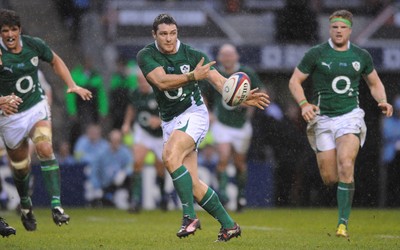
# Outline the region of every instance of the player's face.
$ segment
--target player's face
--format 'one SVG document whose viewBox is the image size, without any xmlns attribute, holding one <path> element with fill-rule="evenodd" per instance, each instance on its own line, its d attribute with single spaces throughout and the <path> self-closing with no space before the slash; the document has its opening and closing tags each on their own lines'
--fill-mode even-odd
<svg viewBox="0 0 400 250">
<path fill-rule="evenodd" d="M 7 48 L 10 52 L 17 53 L 21 51 L 20 38 L 21 28 L 17 26 L 11 26 L 3 25 L 1 28 L 1 37 L 3 42 Z"/>
<path fill-rule="evenodd" d="M 347 44 L 350 38 L 351 32 L 353 30 L 344 23 L 339 21 L 330 24 L 330 38 L 331 38 L 334 45 L 338 48 L 347 48 Z"/>
<path fill-rule="evenodd" d="M 226 69 L 224 70 L 230 70 L 234 68 L 238 62 L 239 61 L 239 57 L 236 51 L 233 47 L 224 47 L 219 51 L 218 58 L 219 63 Z"/>
<path fill-rule="evenodd" d="M 159 49 L 162 53 L 167 54 L 173 54 L 177 52 L 177 47 L 176 49 L 178 32 L 176 25 L 172 24 L 160 24 L 159 23 L 157 32 L 155 34 L 153 30 L 153 36 L 157 43 Z"/>
</svg>

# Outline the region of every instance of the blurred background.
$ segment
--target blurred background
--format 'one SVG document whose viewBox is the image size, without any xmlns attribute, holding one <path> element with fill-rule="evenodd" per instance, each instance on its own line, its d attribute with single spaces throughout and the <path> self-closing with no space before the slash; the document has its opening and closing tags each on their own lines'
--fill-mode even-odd
<svg viewBox="0 0 400 250">
<path fill-rule="evenodd" d="M 58 153 L 62 168 L 62 188 L 64 206 L 88 206 L 87 187 L 87 164 L 79 160 L 74 152 L 74 145 L 90 123 L 100 123 L 104 139 L 113 128 L 120 129 L 126 105 L 124 93 L 136 87 L 136 52 L 153 41 L 151 31 L 154 18 L 160 13 L 169 13 L 175 18 L 179 26 L 179 37 L 181 41 L 207 53 L 210 59 L 215 59 L 219 46 L 225 43 L 231 43 L 237 46 L 241 63 L 253 67 L 274 102 L 266 111 L 257 111 L 252 120 L 254 134 L 248 157 L 249 171 L 249 183 L 246 191 L 248 206 L 256 207 L 311 206 L 334 206 L 336 191 L 325 188 L 320 180 L 314 154 L 306 141 L 305 124 L 301 118 L 297 104 L 293 102 L 288 90 L 289 77 L 309 47 L 328 40 L 329 16 L 336 9 L 349 9 L 354 15 L 353 23 L 352 42 L 368 50 L 373 58 L 375 66 L 386 88 L 389 102 L 395 106 L 395 121 L 400 119 L 400 27 L 400 1 L 378 0 L 157 0 L 0 0 L 0 7 L 13 9 L 21 15 L 23 33 L 43 38 L 56 53 L 62 57 L 71 71 L 77 83 L 92 90 L 97 97 L 86 106 L 66 95 L 62 81 L 54 74 L 48 65 L 41 65 L 44 76 L 49 84 L 52 102 L 54 144 Z M 366 111 L 367 139 L 357 159 L 355 176 L 356 190 L 353 206 L 366 207 L 400 207 L 400 132 L 395 132 L 400 126 L 383 118 L 365 83 L 361 82 L 361 107 Z M 147 166 L 143 172 L 143 206 L 146 210 L 156 208 L 159 195 L 155 181 L 155 169 Z M 18 203 L 16 192 L 13 188 L 7 164 L 4 158 L 0 171 L 3 187 L 0 197 L 3 209 L 13 209 Z M 47 205 L 47 199 L 38 169 L 32 186 L 34 205 Z M 203 166 L 199 172 L 208 183 L 215 183 L 214 166 Z M 113 205 L 123 209 L 127 208 L 127 191 L 114 194 Z M 172 196 L 168 208 L 172 209 L 178 206 L 171 183 L 167 181 L 166 190 Z M 228 193 L 231 198 L 236 196 L 233 177 L 228 185 Z M 117 75 L 129 82 L 125 85 L 118 84 Z M 133 139 L 125 136 L 123 143 L 129 147 Z M 235 209 L 236 201 L 227 204 L 228 208 Z M 310 84 L 306 81 L 305 88 L 309 96 Z M 234 168 L 230 168 L 227 175 L 234 176 Z M 205 148 L 213 150 L 211 141 Z M 84 81 L 83 75 L 89 77 L 91 81 Z M 153 162 L 149 155 L 148 166 Z"/>
</svg>

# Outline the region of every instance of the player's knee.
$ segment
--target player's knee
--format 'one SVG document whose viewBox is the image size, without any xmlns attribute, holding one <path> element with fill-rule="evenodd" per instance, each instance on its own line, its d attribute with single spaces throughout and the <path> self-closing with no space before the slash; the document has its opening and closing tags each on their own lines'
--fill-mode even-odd
<svg viewBox="0 0 400 250">
<path fill-rule="evenodd" d="M 44 127 L 36 127 L 32 137 L 33 144 L 34 143 L 38 158 L 42 161 L 43 160 L 49 160 L 54 159 L 53 149 L 52 144 L 52 133 L 50 128 L 46 127 L 42 126 Z"/>
<path fill-rule="evenodd" d="M 179 165 L 180 165 L 179 160 L 179 158 L 175 152 L 174 154 L 174 150 L 169 150 L 171 149 L 165 148 L 163 154 L 163 162 L 165 166 L 168 170 L 170 170 Z"/>
<path fill-rule="evenodd" d="M 338 178 L 337 176 L 329 175 L 325 175 L 327 176 L 322 176 L 322 178 L 324 185 L 328 186 L 329 187 L 333 186 L 334 185 L 338 182 Z"/>
<path fill-rule="evenodd" d="M 29 168 L 29 165 L 31 161 L 31 160 L 29 156 L 28 157 L 20 161 L 16 161 L 10 160 L 10 163 L 13 169 L 17 170 L 21 170 Z"/>
<path fill-rule="evenodd" d="M 47 142 L 42 142 L 35 145 L 36 147 L 36 151 L 38 159 L 41 161 L 51 160 L 54 159 L 54 156 L 52 144 Z"/>
</svg>

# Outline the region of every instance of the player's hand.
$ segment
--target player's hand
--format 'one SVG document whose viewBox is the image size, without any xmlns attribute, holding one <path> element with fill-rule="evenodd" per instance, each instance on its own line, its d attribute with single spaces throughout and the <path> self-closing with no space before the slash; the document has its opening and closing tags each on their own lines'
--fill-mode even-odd
<svg viewBox="0 0 400 250">
<path fill-rule="evenodd" d="M 386 102 L 380 102 L 382 103 L 378 103 L 378 107 L 381 109 L 383 114 L 385 114 L 386 117 L 391 117 L 393 114 L 393 109 L 392 105 Z"/>
<path fill-rule="evenodd" d="M 151 116 L 149 119 L 149 124 L 150 128 L 155 129 L 159 128 L 161 125 L 161 119 L 157 116 Z"/>
<path fill-rule="evenodd" d="M 18 112 L 18 108 L 21 103 L 23 102 L 22 99 L 14 94 L 6 96 L 4 96 L 0 97 L 0 107 L 2 111 L 4 116 L 8 116 L 14 114 Z"/>
<path fill-rule="evenodd" d="M 204 61 L 204 57 L 202 57 L 202 58 L 196 66 L 196 67 L 193 71 L 195 79 L 196 80 L 200 80 L 204 79 L 208 77 L 210 71 L 210 67 L 214 65 L 216 62 L 217 61 L 212 61 L 204 65 L 203 66 Z"/>
<path fill-rule="evenodd" d="M 301 111 L 303 119 L 307 122 L 309 122 L 314 119 L 319 111 L 319 107 L 313 104 L 307 103 L 301 107 Z"/>
<path fill-rule="evenodd" d="M 256 88 L 251 90 L 244 104 L 251 106 L 258 107 L 258 108 L 263 110 L 267 107 L 269 106 L 270 102 L 268 94 L 267 94 L 263 92 L 258 92 L 259 88 Z"/>
<path fill-rule="evenodd" d="M 77 86 L 70 88 L 67 89 L 67 93 L 75 93 L 79 95 L 83 100 L 87 101 L 93 98 L 91 91 L 88 90 L 84 88 Z"/>
</svg>

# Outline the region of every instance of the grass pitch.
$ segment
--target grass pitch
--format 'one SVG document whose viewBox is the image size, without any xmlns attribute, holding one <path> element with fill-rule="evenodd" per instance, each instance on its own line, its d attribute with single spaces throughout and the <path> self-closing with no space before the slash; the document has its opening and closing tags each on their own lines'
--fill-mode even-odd
<svg viewBox="0 0 400 250">
<path fill-rule="evenodd" d="M 57 227 L 52 221 L 49 209 L 34 209 L 39 228 L 34 232 L 28 232 L 23 228 L 18 215 L 14 212 L 0 212 L 9 224 L 16 228 L 17 235 L 13 235 L 8 238 L 0 238 L 0 249 L 130 249 L 240 249 L 368 249 L 400 249 L 400 210 L 357 209 L 353 209 L 351 216 L 350 229 L 350 240 L 335 237 L 335 232 L 337 213 L 336 209 L 248 209 L 239 214 L 231 212 L 232 217 L 242 226 L 242 237 L 235 238 L 228 242 L 215 242 L 219 228 L 219 223 L 206 213 L 202 211 L 197 212 L 202 224 L 202 230 L 198 230 L 195 235 L 187 238 L 179 239 L 175 235 L 180 226 L 181 212 L 177 211 L 162 212 L 158 211 L 144 211 L 139 214 L 130 214 L 125 211 L 113 209 L 81 209 L 71 208 L 66 210 L 72 218 L 68 226 Z"/>
</svg>

